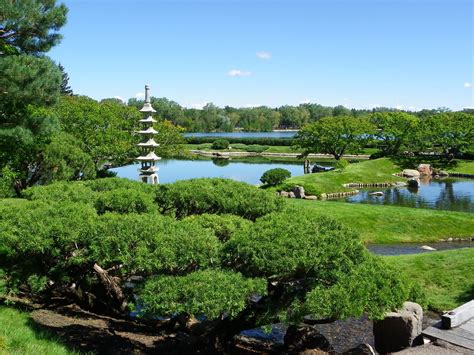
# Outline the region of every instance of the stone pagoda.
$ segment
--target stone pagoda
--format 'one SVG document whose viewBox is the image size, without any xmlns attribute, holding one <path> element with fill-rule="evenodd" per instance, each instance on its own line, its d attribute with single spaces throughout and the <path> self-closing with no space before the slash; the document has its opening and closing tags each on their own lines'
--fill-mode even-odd
<svg viewBox="0 0 474 355">
<path fill-rule="evenodd" d="M 139 121 L 142 125 L 141 129 L 137 133 L 142 136 L 142 140 L 138 145 L 141 150 L 141 155 L 135 159 L 141 163 L 141 168 L 137 170 L 139 171 L 139 179 L 144 183 L 159 184 L 158 172 L 159 168 L 156 166 L 156 162 L 161 159 L 161 158 L 156 155 L 154 151 L 159 145 L 153 138 L 158 132 L 153 128 L 153 124 L 157 122 L 152 116 L 152 113 L 156 112 L 152 107 L 150 101 L 150 95 L 149 93 L 150 89 L 147 84 L 145 87 L 145 99 L 143 107 L 140 111 L 144 114 L 144 118 Z"/>
</svg>

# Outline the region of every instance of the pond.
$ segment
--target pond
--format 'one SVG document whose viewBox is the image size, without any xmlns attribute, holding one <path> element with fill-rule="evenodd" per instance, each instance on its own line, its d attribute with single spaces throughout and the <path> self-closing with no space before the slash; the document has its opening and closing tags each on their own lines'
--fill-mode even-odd
<svg viewBox="0 0 474 355">
<path fill-rule="evenodd" d="M 161 183 L 170 183 L 179 180 L 196 178 L 211 177 L 227 178 L 245 182 L 255 185 L 261 184 L 260 178 L 265 171 L 275 168 L 283 168 L 291 172 L 292 176 L 303 175 L 303 163 L 290 161 L 286 162 L 278 162 L 266 161 L 261 159 L 255 162 L 251 160 L 239 161 L 229 159 L 197 160 L 162 159 L 158 162 L 159 169 L 159 178 Z M 138 180 L 138 172 L 139 164 L 133 164 L 109 170 L 117 172 L 117 176 L 134 180 Z"/>
<path fill-rule="evenodd" d="M 291 138 L 298 132 L 294 131 L 274 131 L 270 132 L 197 132 L 185 133 L 184 136 L 189 137 L 212 137 L 235 138 Z"/>
<path fill-rule="evenodd" d="M 400 187 L 384 188 L 375 188 L 359 189 L 359 194 L 345 198 L 333 200 L 354 203 L 363 203 L 381 205 L 393 205 L 409 207 L 422 208 L 468 212 L 474 212 L 474 179 L 448 179 L 431 179 L 422 181 L 419 188 Z M 384 192 L 383 196 L 370 195 L 376 191 Z"/>
</svg>

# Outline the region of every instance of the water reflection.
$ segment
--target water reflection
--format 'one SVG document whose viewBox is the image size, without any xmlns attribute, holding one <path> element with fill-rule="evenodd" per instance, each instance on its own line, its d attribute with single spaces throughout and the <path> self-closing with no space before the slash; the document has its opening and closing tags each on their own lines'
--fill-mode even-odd
<svg viewBox="0 0 474 355">
<path fill-rule="evenodd" d="M 362 189 L 359 194 L 339 200 L 354 203 L 363 203 L 381 205 L 393 205 L 417 208 L 428 208 L 432 209 L 445 210 L 469 212 L 474 212 L 474 180 L 450 179 L 437 179 L 431 180 L 422 180 L 419 188 L 404 187 L 386 188 L 378 188 Z M 375 191 L 380 191 L 384 192 L 384 196 L 376 196 L 369 194 Z"/>
</svg>

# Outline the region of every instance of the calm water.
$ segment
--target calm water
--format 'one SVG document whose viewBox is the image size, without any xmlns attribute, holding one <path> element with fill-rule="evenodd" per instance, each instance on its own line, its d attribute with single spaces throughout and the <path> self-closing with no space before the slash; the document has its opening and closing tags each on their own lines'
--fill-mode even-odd
<svg viewBox="0 0 474 355">
<path fill-rule="evenodd" d="M 189 160 L 163 159 L 158 162 L 160 183 L 170 183 L 179 180 L 196 178 L 211 177 L 228 178 L 253 184 L 260 184 L 260 178 L 265 171 L 275 168 L 284 168 L 291 172 L 292 176 L 303 175 L 303 164 L 296 162 L 286 162 L 282 163 L 274 162 L 257 163 L 237 161 L 223 159 L 207 160 Z M 133 164 L 122 167 L 111 169 L 112 171 L 116 171 L 118 176 L 134 180 L 138 180 L 138 171 L 139 164 Z"/>
<path fill-rule="evenodd" d="M 359 194 L 334 201 L 343 201 L 353 203 L 362 203 L 382 205 L 393 205 L 420 208 L 469 212 L 474 212 L 474 180 L 450 179 L 435 179 L 423 182 L 419 188 L 412 189 L 407 187 L 387 188 L 380 188 L 360 189 Z M 369 194 L 375 191 L 383 191 L 385 196 L 374 196 Z"/>
<path fill-rule="evenodd" d="M 188 133 L 183 134 L 187 137 L 214 137 L 237 138 L 291 138 L 297 133 L 294 131 L 285 131 L 281 132 L 220 132 L 208 133 L 204 132 Z"/>
</svg>

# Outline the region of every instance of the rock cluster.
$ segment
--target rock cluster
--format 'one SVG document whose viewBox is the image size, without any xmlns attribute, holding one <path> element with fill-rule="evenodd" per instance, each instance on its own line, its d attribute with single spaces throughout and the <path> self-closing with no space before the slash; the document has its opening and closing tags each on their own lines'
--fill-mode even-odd
<svg viewBox="0 0 474 355">
<path fill-rule="evenodd" d="M 293 191 L 287 192 L 289 191 L 282 191 L 277 194 L 281 197 L 288 198 L 296 198 L 310 200 L 317 200 L 317 196 L 311 195 L 306 195 L 305 192 L 304 187 L 297 185 L 295 185 L 292 190 Z"/>
</svg>

